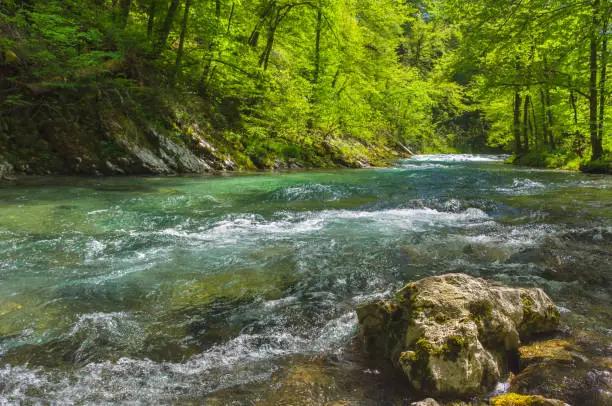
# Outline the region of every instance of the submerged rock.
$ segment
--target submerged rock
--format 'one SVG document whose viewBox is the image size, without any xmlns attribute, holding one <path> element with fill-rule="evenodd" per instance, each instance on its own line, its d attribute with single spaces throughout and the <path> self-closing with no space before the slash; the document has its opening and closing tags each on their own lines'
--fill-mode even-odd
<svg viewBox="0 0 612 406">
<path fill-rule="evenodd" d="M 552 332 L 558 327 L 559 315 L 551 299 L 541 289 L 511 288 L 492 282 L 462 274 L 449 274 L 424 279 L 407 285 L 396 293 L 395 299 L 390 301 L 375 301 L 359 307 L 357 312 L 366 351 L 372 355 L 383 356 L 391 360 L 396 367 L 402 370 L 414 388 L 427 394 L 460 397 L 471 396 L 482 392 L 496 383 L 510 364 L 516 361 L 516 354 L 522 339 L 539 333 Z"/>
<path fill-rule="evenodd" d="M 263 405 L 325 405 L 332 401 L 331 396 L 338 391 L 334 379 L 325 372 L 323 361 L 291 365 L 288 369 L 280 371 L 272 377 L 271 385 L 274 390 L 270 391 L 265 402 L 260 403 Z M 342 402 L 335 402 L 336 405 L 342 405 Z"/>
<path fill-rule="evenodd" d="M 609 337 L 597 337 L 594 333 L 578 332 L 564 340 L 559 339 L 536 342 L 519 348 L 521 372 L 512 378 L 510 388 L 514 392 L 551 397 L 562 399 L 572 404 L 581 404 L 597 406 L 612 405 L 612 372 L 610 368 L 610 353 L 612 349 Z"/>
<path fill-rule="evenodd" d="M 295 282 L 296 277 L 290 273 L 270 272 L 263 270 L 245 270 L 236 272 L 208 275 L 197 281 L 191 281 L 177 287 L 173 291 L 170 308 L 175 309 L 181 309 L 208 306 L 217 301 L 234 302 L 248 302 L 260 297 L 266 300 L 277 300 L 283 298 L 287 289 Z"/>
</svg>

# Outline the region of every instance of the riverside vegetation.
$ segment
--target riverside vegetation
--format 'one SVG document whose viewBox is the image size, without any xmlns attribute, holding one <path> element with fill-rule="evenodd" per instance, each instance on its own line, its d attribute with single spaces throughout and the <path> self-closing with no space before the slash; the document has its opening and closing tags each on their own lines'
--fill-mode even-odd
<svg viewBox="0 0 612 406">
<path fill-rule="evenodd" d="M 352 166 L 380 165 L 410 152 L 498 150 L 515 153 L 514 163 L 606 172 L 610 170 L 611 129 L 609 68 L 610 2 L 603 0 L 574 1 L 546 0 L 509 1 L 489 0 L 464 1 L 326 0 L 7 0 L 0 2 L 0 176 L 9 177 L 12 170 L 28 173 L 171 173 L 243 168 Z"/>
</svg>

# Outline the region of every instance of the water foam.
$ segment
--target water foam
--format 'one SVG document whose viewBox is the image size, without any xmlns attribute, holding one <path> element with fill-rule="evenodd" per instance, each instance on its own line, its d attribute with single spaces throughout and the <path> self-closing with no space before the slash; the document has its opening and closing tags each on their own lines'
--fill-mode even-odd
<svg viewBox="0 0 612 406">
<path fill-rule="evenodd" d="M 524 179 L 515 178 L 512 184 L 508 187 L 496 187 L 495 190 L 506 194 L 517 195 L 527 194 L 531 192 L 546 188 L 546 185 L 536 181 L 529 179 L 524 178 Z"/>
<path fill-rule="evenodd" d="M 434 154 L 430 155 L 414 155 L 411 159 L 416 161 L 435 162 L 502 162 L 509 157 L 506 155 L 485 155 L 463 154 Z"/>
<path fill-rule="evenodd" d="M 208 393 L 229 387 L 267 379 L 276 370 L 271 361 L 296 354 L 307 354 L 326 353 L 342 351 L 345 343 L 354 333 L 357 323 L 354 313 L 350 312 L 330 321 L 323 328 L 309 332 L 308 337 L 291 334 L 287 331 L 273 331 L 261 334 L 242 334 L 223 344 L 215 346 L 183 363 L 157 362 L 146 359 L 139 360 L 125 357 L 115 362 L 108 361 L 88 364 L 81 368 L 71 371 L 56 369 L 51 371 L 25 366 L 14 367 L 10 365 L 0 368 L 0 404 L 35 400 L 31 393 L 44 393 L 46 402 L 70 404 L 83 402 L 104 403 L 130 402 L 151 403 L 171 403 L 182 397 L 204 396 Z M 93 320 L 97 323 L 113 325 L 119 319 L 126 317 L 125 313 L 83 315 L 72 332 L 78 333 L 88 323 Z"/>
<path fill-rule="evenodd" d="M 335 226 L 345 226 L 351 223 L 360 223 L 366 227 L 370 226 L 377 230 L 383 231 L 391 229 L 421 231 L 437 227 L 466 225 L 485 222 L 491 220 L 485 212 L 476 208 L 469 208 L 460 212 L 449 212 L 426 208 L 408 209 L 393 209 L 374 211 L 329 210 L 325 211 L 300 213 L 292 212 L 281 212 L 273 216 L 273 221 L 254 214 L 241 215 L 221 220 L 209 226 L 200 227 L 194 231 L 186 230 L 181 227 L 168 228 L 157 233 L 163 235 L 198 242 L 213 242 L 217 244 L 231 244 L 248 239 L 276 238 L 283 236 L 306 234 L 310 235 Z"/>
<path fill-rule="evenodd" d="M 336 201 L 341 199 L 347 195 L 346 191 L 340 189 L 340 188 L 329 185 L 319 184 L 309 184 L 305 185 L 294 186 L 282 188 L 274 192 L 272 195 L 272 200 L 293 201 L 300 201 L 316 199 L 322 201 Z"/>
</svg>

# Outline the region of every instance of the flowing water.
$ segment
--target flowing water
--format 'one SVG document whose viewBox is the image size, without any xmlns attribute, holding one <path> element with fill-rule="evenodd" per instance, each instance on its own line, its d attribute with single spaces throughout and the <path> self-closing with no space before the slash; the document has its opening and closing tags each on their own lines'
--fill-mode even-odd
<svg viewBox="0 0 612 406">
<path fill-rule="evenodd" d="M 393 403 L 412 396 L 405 385 L 396 383 L 392 373 L 361 357 L 356 341 L 356 305 L 373 298 L 386 296 L 409 281 L 436 274 L 462 272 L 518 285 L 543 287 L 560 306 L 569 325 L 610 337 L 612 333 L 612 179 L 608 177 L 507 167 L 493 156 L 425 156 L 399 162 L 393 168 L 246 174 L 208 177 L 75 179 L 31 179 L 0 189 L 0 404 L 36 403 L 251 404 L 300 403 L 322 404 L 333 400 L 353 400 L 363 404 Z"/>
</svg>

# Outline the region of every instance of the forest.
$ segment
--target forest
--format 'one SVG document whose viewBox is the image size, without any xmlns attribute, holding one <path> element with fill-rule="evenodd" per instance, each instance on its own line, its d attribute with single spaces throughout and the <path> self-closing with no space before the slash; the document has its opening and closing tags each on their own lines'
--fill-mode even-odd
<svg viewBox="0 0 612 406">
<path fill-rule="evenodd" d="M 476 0 L 468 2 L 453 0 L 251 0 L 5 0 L 0 3 L 0 160 L 25 173 L 88 173 L 191 172 L 200 168 L 183 157 L 184 151 L 206 159 L 212 169 L 383 165 L 390 159 L 414 153 L 441 152 L 486 152 L 511 153 L 515 163 L 554 168 L 608 171 L 612 146 L 612 121 L 609 72 L 612 3 L 605 0 Z M 169 165 L 143 158 L 150 151 Z"/>
</svg>

